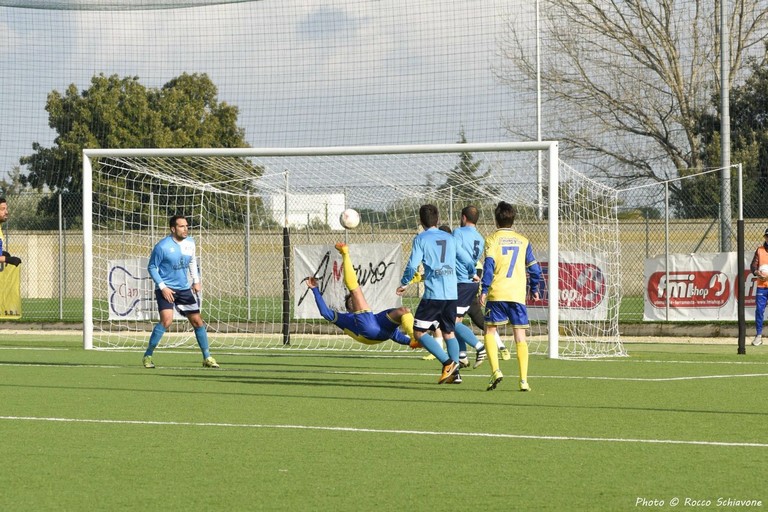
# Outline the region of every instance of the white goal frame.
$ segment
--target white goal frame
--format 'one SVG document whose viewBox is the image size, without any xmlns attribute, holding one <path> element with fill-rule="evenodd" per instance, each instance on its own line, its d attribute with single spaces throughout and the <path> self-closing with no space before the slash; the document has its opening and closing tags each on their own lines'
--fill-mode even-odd
<svg viewBox="0 0 768 512">
<path fill-rule="evenodd" d="M 93 193 L 92 158 L 105 157 L 259 157 L 328 155 L 335 156 L 422 153 L 458 153 L 467 152 L 478 153 L 500 151 L 517 151 L 521 152 L 548 151 L 548 206 L 552 212 L 559 212 L 559 152 L 557 140 L 534 142 L 471 143 L 426 145 L 354 146 L 282 148 L 154 149 L 83 149 L 83 246 L 84 260 L 83 264 L 84 280 L 83 348 L 87 350 L 93 349 L 94 320 L 93 315 L 93 214 L 92 201 Z M 559 280 L 555 271 L 555 278 L 548 281 L 549 298 L 548 321 L 548 356 L 553 359 L 559 358 Z M 550 269 L 558 269 L 559 231 L 559 215 L 548 215 L 548 231 L 549 243 L 548 260 Z"/>
</svg>

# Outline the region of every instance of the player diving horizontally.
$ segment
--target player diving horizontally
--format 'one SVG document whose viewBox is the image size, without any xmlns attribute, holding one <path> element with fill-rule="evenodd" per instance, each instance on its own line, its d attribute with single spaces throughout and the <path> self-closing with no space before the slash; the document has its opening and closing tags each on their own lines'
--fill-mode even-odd
<svg viewBox="0 0 768 512">
<path fill-rule="evenodd" d="M 391 340 L 402 345 L 410 345 L 413 349 L 419 346 L 415 339 L 413 332 L 414 317 L 408 308 L 404 307 L 388 309 L 374 314 L 366 300 L 358 282 L 349 253 L 349 247 L 343 243 L 337 243 L 335 247 L 342 256 L 343 279 L 349 293 L 345 298 L 346 313 L 333 311 L 326 304 L 318 288 L 316 278 L 311 276 L 305 278 L 307 285 L 312 291 L 319 311 L 324 319 L 336 325 L 352 338 L 357 341 L 366 344 L 377 344 L 387 340 Z"/>
</svg>

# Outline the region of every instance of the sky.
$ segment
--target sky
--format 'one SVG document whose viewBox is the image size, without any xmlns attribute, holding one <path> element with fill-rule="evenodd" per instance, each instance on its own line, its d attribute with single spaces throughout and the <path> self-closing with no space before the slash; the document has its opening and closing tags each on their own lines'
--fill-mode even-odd
<svg viewBox="0 0 768 512">
<path fill-rule="evenodd" d="M 71 83 L 84 90 L 94 74 L 137 76 L 146 87 L 159 87 L 182 73 L 207 73 L 219 89 L 219 99 L 240 108 L 238 124 L 245 129 L 247 142 L 254 147 L 284 147 L 338 145 L 453 143 L 463 130 L 469 142 L 494 142 L 508 139 L 503 127 L 506 120 L 528 127 L 535 138 L 533 99 L 511 90 L 496 79 L 496 72 L 503 63 L 499 55 L 499 35 L 510 17 L 533 17 L 533 6 L 509 6 L 521 2 L 426 0 L 414 2 L 387 0 L 317 1 L 311 0 L 268 0 L 172 9 L 150 9 L 148 0 L 138 1 L 139 10 L 114 11 L 100 10 L 116 3 L 104 0 L 81 0 L 71 5 L 99 10 L 48 10 L 16 7 L 25 2 L 0 0 L 0 175 L 9 172 L 21 156 L 31 154 L 34 141 L 51 147 L 55 133 L 48 125 L 45 99 L 52 90 L 64 91 Z M 64 2 L 48 1 L 54 8 Z"/>
</svg>

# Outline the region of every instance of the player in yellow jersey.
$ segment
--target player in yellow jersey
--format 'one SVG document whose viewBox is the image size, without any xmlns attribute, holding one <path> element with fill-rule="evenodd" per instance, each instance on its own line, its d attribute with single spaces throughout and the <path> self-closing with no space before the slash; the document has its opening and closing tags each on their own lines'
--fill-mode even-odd
<svg viewBox="0 0 768 512">
<path fill-rule="evenodd" d="M 348 312 L 333 311 L 325 303 L 316 278 L 312 276 L 305 278 L 306 285 L 311 289 L 321 316 L 330 322 L 336 325 L 350 337 L 361 343 L 370 345 L 380 343 L 386 340 L 391 340 L 399 344 L 416 348 L 420 346 L 416 340 L 413 331 L 414 317 L 408 308 L 404 307 L 388 309 L 377 313 L 373 313 L 360 287 L 349 253 L 349 246 L 344 243 L 337 243 L 335 247 L 342 257 L 343 280 L 350 293 L 345 297 L 345 306 Z"/>
<path fill-rule="evenodd" d="M 484 335 L 485 345 L 491 368 L 491 378 L 486 390 L 494 390 L 504 377 L 499 369 L 498 350 L 495 340 L 497 326 L 512 323 L 520 375 L 519 387 L 521 391 L 529 391 L 530 387 L 527 380 L 528 362 L 528 349 L 526 339 L 526 330 L 529 326 L 526 304 L 529 286 L 530 293 L 534 299 L 539 300 L 539 290 L 542 283 L 542 271 L 534 256 L 529 239 L 512 229 L 517 212 L 512 204 L 500 201 L 495 209 L 494 214 L 497 231 L 486 238 L 484 263 L 479 302 L 484 307 L 486 331 Z"/>
</svg>

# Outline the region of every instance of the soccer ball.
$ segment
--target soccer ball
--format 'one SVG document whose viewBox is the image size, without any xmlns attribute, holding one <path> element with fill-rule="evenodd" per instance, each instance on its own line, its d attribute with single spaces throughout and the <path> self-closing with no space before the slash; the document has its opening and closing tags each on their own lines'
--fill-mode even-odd
<svg viewBox="0 0 768 512">
<path fill-rule="evenodd" d="M 342 226 L 346 229 L 354 229 L 359 225 L 360 221 L 360 217 L 359 213 L 355 210 L 350 208 L 343 211 L 340 216 L 340 222 Z"/>
<path fill-rule="evenodd" d="M 758 274 L 761 276 L 768 276 L 768 264 L 763 264 L 765 265 L 760 265 L 758 269 Z"/>
</svg>

